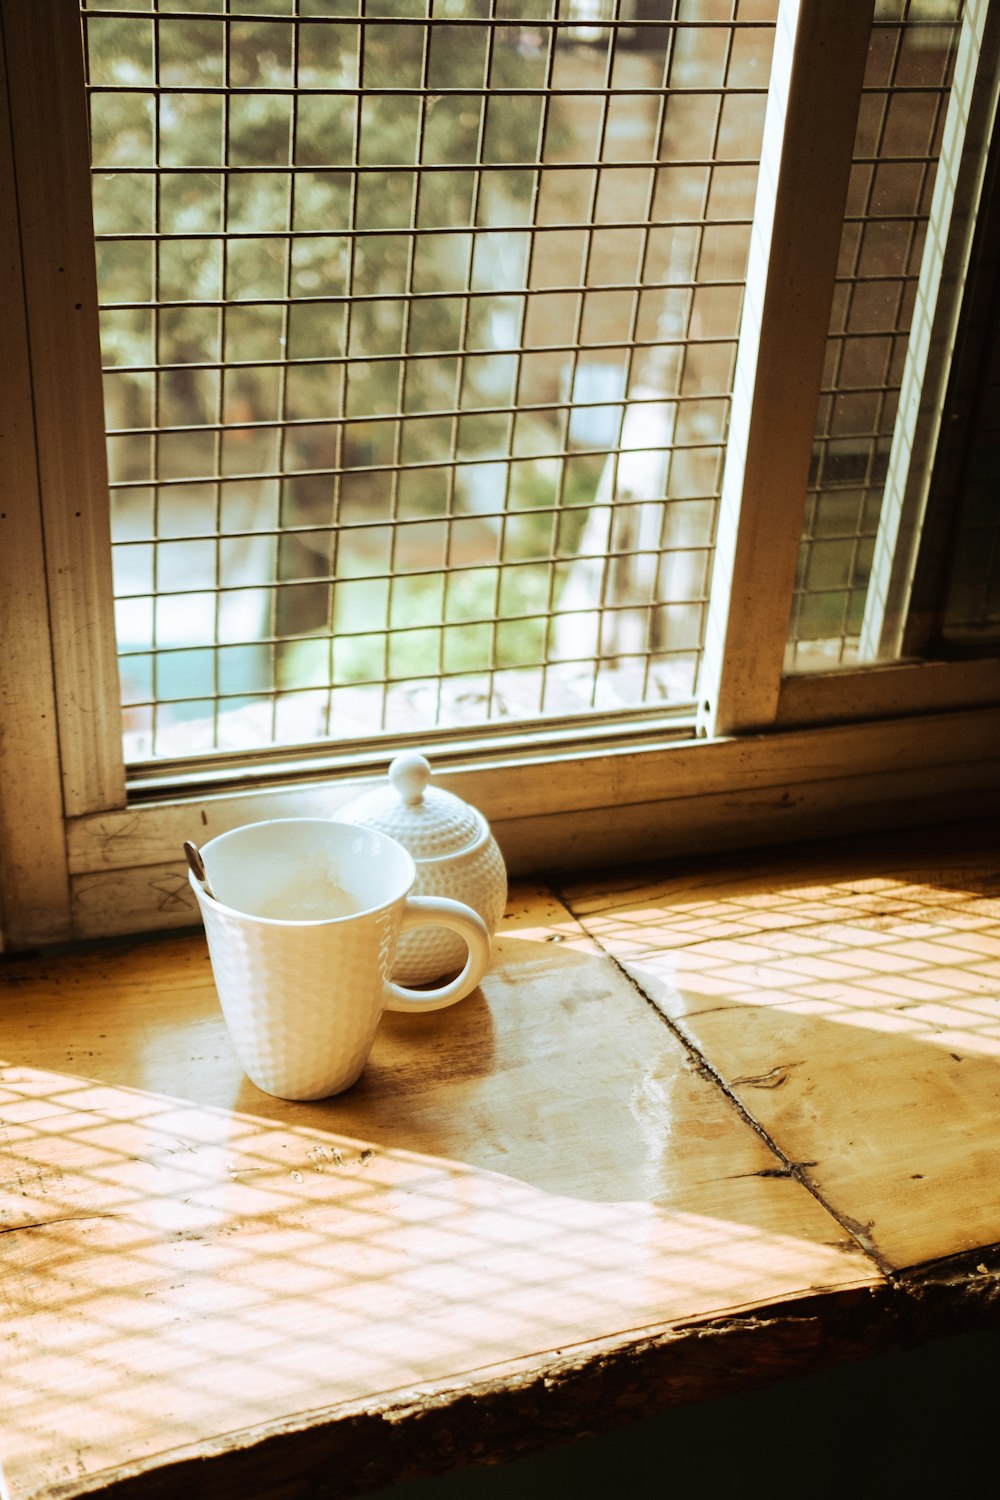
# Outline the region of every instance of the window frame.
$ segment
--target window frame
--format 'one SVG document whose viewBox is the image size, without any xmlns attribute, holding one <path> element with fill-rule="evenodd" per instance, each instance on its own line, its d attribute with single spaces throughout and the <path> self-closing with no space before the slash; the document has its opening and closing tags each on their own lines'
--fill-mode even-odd
<svg viewBox="0 0 1000 1500">
<path fill-rule="evenodd" d="M 768 169 L 760 172 L 726 459 L 698 719 L 685 736 L 667 716 L 601 722 L 532 743 L 457 736 L 434 754 L 440 782 L 480 807 L 492 822 L 512 874 L 739 847 L 977 814 L 997 793 L 1000 765 L 1000 660 L 891 662 L 788 678 L 782 669 L 804 494 L 871 18 L 869 6 L 833 7 L 821 0 L 780 0 L 773 67 L 789 86 L 770 93 L 765 124 Z M 323 764 L 289 761 L 265 783 L 129 787 L 121 751 L 111 584 L 111 551 L 80 21 L 73 0 L 0 0 L 0 83 L 9 106 L 0 113 L 0 263 L 15 294 L 0 328 L 0 347 L 13 397 L 0 436 L 4 518 L 0 551 L 0 919 L 7 948 L 197 924 L 180 853 L 185 837 L 204 838 L 251 817 L 334 813 L 383 763 L 352 766 L 349 747 Z M 968 0 L 956 82 L 974 79 L 985 27 L 997 25 L 997 4 Z M 957 93 L 949 120 L 969 104 Z"/>
</svg>

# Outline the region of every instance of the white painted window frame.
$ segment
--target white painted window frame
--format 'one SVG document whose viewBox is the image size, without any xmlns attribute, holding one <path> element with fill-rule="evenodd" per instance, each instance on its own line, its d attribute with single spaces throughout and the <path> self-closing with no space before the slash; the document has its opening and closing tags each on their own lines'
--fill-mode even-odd
<svg viewBox="0 0 1000 1500">
<path fill-rule="evenodd" d="M 997 800 L 1000 764 L 1000 662 L 904 663 L 786 679 L 782 665 L 839 238 L 871 17 L 871 1 L 781 0 L 773 66 L 789 83 L 769 103 L 740 342 L 696 738 L 684 738 L 649 717 L 529 744 L 496 736 L 442 746 L 439 779 L 487 813 L 513 873 L 692 853 L 977 814 Z M 9 388 L 0 434 L 0 915 L 8 948 L 197 924 L 180 854 L 181 843 L 260 816 L 332 812 L 357 790 L 360 771 L 344 774 L 331 754 L 325 766 L 290 764 L 266 782 L 220 780 L 215 788 L 159 785 L 130 796 L 120 745 L 96 292 L 79 22 L 75 0 L 1 0 L 0 90 L 10 102 L 0 113 L 0 271 L 10 292 L 0 326 L 0 353 Z"/>
</svg>

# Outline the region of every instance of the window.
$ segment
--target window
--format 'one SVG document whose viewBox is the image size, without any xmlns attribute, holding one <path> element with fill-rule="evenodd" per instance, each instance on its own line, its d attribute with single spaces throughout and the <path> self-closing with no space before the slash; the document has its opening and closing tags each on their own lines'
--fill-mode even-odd
<svg viewBox="0 0 1000 1500">
<path fill-rule="evenodd" d="M 285 811 L 331 811 L 403 743 L 429 744 L 441 773 L 491 817 L 513 870 L 800 836 L 912 816 L 947 774 L 938 813 L 970 811 L 995 784 L 998 677 L 995 630 L 995 530 L 988 502 L 989 403 L 967 430 L 968 481 L 944 483 L 939 431 L 972 367 L 969 306 L 992 307 L 986 219 L 976 228 L 996 104 L 996 7 L 979 0 L 878 0 L 870 17 L 808 0 L 601 0 L 224 0 L 5 4 L 2 246 L 10 284 L 25 287 L 1 335 L 13 392 L 5 443 L 4 720 L 0 882 L 8 944 L 191 924 L 195 919 L 178 853 L 186 836 Z M 913 624 L 929 597 L 948 625 L 917 640 Z M 953 565 L 935 566 L 945 532 Z"/>
<path fill-rule="evenodd" d="M 860 660 L 868 590 L 897 416 L 958 41 L 958 15 L 945 8 L 911 7 L 905 25 L 876 26 L 870 43 L 843 224 L 790 625 L 785 667 L 792 672 L 825 670 Z"/>
<path fill-rule="evenodd" d="M 774 1 L 731 16 L 699 5 L 669 26 L 618 8 L 554 7 L 549 0 L 439 6 L 322 4 L 119 9 L 89 0 L 83 8 L 126 761 L 133 763 L 205 753 L 587 715 L 595 711 L 693 705 L 776 8 Z"/>
</svg>

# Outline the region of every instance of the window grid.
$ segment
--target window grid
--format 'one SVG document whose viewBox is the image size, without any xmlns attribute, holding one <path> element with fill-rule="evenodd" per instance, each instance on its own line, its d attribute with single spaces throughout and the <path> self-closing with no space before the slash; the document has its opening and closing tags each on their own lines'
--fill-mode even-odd
<svg viewBox="0 0 1000 1500">
<path fill-rule="evenodd" d="M 616 10 L 594 28 L 536 2 L 463 17 L 429 3 L 410 16 L 330 15 L 344 6 L 275 0 L 266 16 L 234 5 L 186 19 L 168 6 L 85 6 L 120 653 L 128 759 L 286 743 L 684 702 L 695 693 L 710 558 L 773 18 L 688 20 L 620 21 Z M 683 107 L 700 130 L 679 148 L 671 111 Z M 336 79 L 314 81 L 320 37 Z M 178 77 L 182 25 L 197 40 Z M 198 130 L 212 149 L 191 156 Z M 133 51 L 122 67 L 123 24 Z"/>
<path fill-rule="evenodd" d="M 876 7 L 837 277 L 785 661 L 787 672 L 820 671 L 857 662 L 861 629 L 942 130 L 961 24 L 961 0 L 930 12 L 919 0 L 896 0 Z M 923 77 L 908 83 L 908 73 L 923 66 Z"/>
</svg>

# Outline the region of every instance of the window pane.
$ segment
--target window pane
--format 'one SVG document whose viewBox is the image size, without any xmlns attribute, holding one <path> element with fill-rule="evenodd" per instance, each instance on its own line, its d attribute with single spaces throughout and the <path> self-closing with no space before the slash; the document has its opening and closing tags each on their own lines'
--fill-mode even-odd
<svg viewBox="0 0 1000 1500">
<path fill-rule="evenodd" d="M 996 654 L 1000 643 L 1000 444 L 1000 297 L 998 293 L 1000 206 L 996 185 L 1000 171 L 1000 145 L 995 138 L 988 148 L 982 206 L 977 223 L 941 424 L 942 437 L 937 450 L 910 604 L 906 645 L 917 647 L 917 631 L 926 639 L 926 649 L 948 655 Z"/>
<path fill-rule="evenodd" d="M 926 5 L 876 6 L 841 247 L 840 265 L 832 312 L 786 657 L 787 671 L 819 671 L 856 663 L 888 464 L 941 133 L 959 33 L 959 0 L 935 6 L 931 25 Z"/>
<path fill-rule="evenodd" d="M 505 721 L 690 703 L 698 667 L 776 1 L 652 19 L 617 0 L 540 0 L 522 24 L 519 8 L 451 0 L 442 19 L 423 4 L 370 8 L 362 23 L 345 7 L 183 7 L 138 18 L 85 8 L 118 597 L 146 603 L 151 629 L 139 639 L 136 608 L 118 614 L 129 657 L 127 759 Z M 858 357 L 887 371 L 893 354 L 877 321 Z M 883 197 L 913 188 L 886 180 Z"/>
</svg>

